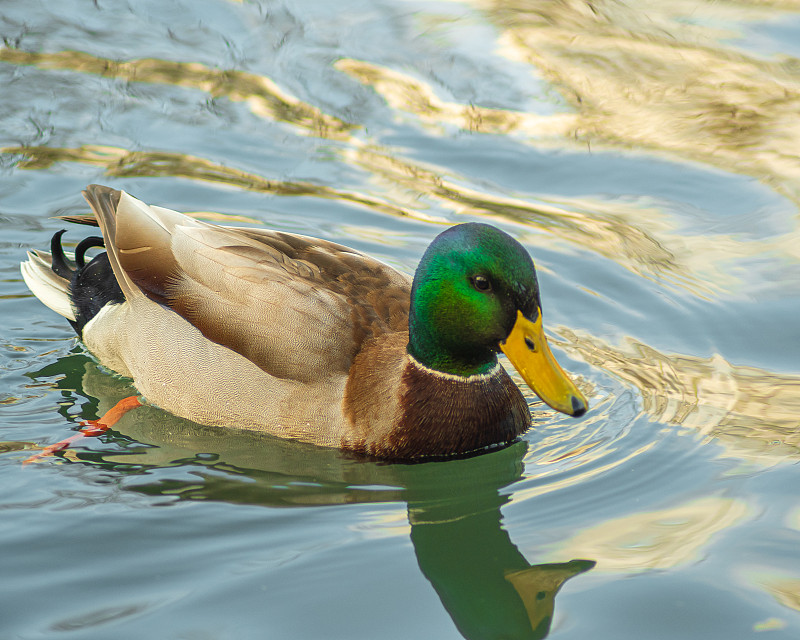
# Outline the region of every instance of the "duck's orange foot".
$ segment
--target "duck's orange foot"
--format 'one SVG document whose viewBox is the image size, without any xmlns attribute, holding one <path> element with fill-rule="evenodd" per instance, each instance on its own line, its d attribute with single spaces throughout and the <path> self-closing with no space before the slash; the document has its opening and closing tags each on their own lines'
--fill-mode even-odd
<svg viewBox="0 0 800 640">
<path fill-rule="evenodd" d="M 36 454 L 23 461 L 23 465 L 30 464 L 64 449 L 74 442 L 87 437 L 92 437 L 100 435 L 117 423 L 122 416 L 130 410 L 143 405 L 142 398 L 138 396 L 130 396 L 121 400 L 98 420 L 89 420 L 80 424 L 87 425 L 73 436 L 59 442 L 46 447 Z"/>
</svg>

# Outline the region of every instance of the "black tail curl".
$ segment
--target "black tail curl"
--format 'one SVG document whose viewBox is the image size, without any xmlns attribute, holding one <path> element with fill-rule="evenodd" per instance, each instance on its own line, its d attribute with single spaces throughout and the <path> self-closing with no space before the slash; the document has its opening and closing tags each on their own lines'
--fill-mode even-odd
<svg viewBox="0 0 800 640">
<path fill-rule="evenodd" d="M 76 247 L 74 262 L 68 258 L 64 252 L 61 239 L 66 230 L 60 230 L 54 234 L 51 240 L 52 269 L 57 275 L 70 281 L 69 294 L 75 312 L 76 320 L 71 324 L 80 337 L 85 326 L 106 305 L 124 302 L 125 298 L 113 272 L 106 252 L 101 253 L 86 262 L 86 252 L 93 247 L 105 247 L 103 238 L 95 236 L 84 238 Z"/>
<path fill-rule="evenodd" d="M 51 239 L 51 249 L 52 263 L 51 268 L 60 277 L 71 280 L 73 274 L 76 269 L 70 263 L 63 250 L 61 238 L 67 230 L 63 229 L 56 232 Z"/>
<path fill-rule="evenodd" d="M 100 247 L 105 248 L 104 239 L 98 236 L 90 236 L 85 238 L 77 245 L 75 253 L 75 262 L 79 268 L 83 268 L 85 265 L 85 254 L 88 249 L 96 247 Z"/>
</svg>

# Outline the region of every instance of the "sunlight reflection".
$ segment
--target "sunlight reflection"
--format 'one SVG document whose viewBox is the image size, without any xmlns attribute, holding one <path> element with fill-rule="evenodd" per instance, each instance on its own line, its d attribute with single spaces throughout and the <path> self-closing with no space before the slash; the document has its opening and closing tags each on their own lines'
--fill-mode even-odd
<svg viewBox="0 0 800 640">
<path fill-rule="evenodd" d="M 362 60 L 340 59 L 335 63 L 335 67 L 371 87 L 381 95 L 393 109 L 412 113 L 427 125 L 440 129 L 447 124 L 478 133 L 505 134 L 518 133 L 535 137 L 567 137 L 575 127 L 576 117 L 570 114 L 548 116 L 448 102 L 439 99 L 429 85 L 406 74 Z"/>
<path fill-rule="evenodd" d="M 645 410 L 653 420 L 685 426 L 716 439 L 724 445 L 728 454 L 764 464 L 773 464 L 784 458 L 800 458 L 800 430 L 797 425 L 800 414 L 800 376 L 776 373 L 748 366 L 732 365 L 720 355 L 708 358 L 686 355 L 667 355 L 631 339 L 624 349 L 615 349 L 594 337 L 580 336 L 568 328 L 561 327 L 556 330 L 566 339 L 561 345 L 578 353 L 584 360 L 635 386 L 641 393 Z"/>
<path fill-rule="evenodd" d="M 595 466 L 589 464 L 609 457 L 606 451 L 589 456 L 584 452 L 579 461 L 579 467 L 557 479 L 553 478 L 539 485 L 525 488 L 518 488 L 515 492 L 514 497 L 515 501 L 522 501 L 571 487 L 587 484 L 591 478 L 600 478 L 612 470 L 623 466 L 656 447 L 657 442 L 650 442 L 620 457 L 612 458 L 607 463 Z M 535 479 L 547 477 L 551 472 L 544 466 L 544 471 L 538 472 L 530 468 L 526 478 Z M 557 460 L 543 461 L 537 461 L 541 466 L 556 462 Z M 595 557 L 590 554 L 584 557 Z M 587 466 L 585 470 L 580 469 Z"/>
<path fill-rule="evenodd" d="M 328 115 L 283 91 L 270 79 L 264 76 L 237 71 L 213 69 L 199 63 L 170 61 L 150 58 L 125 61 L 117 61 L 78 51 L 64 51 L 53 53 L 34 53 L 11 48 L 0 47 L 0 61 L 20 65 L 33 65 L 42 69 L 68 70 L 133 81 L 172 85 L 204 91 L 215 97 L 225 97 L 232 101 L 245 103 L 256 116 L 290 123 L 312 135 L 333 139 L 346 139 L 354 126 Z"/>
<path fill-rule="evenodd" d="M 794 578 L 777 578 L 769 579 L 765 578 L 758 582 L 782 605 L 796 611 L 800 611 L 800 579 Z"/>
<path fill-rule="evenodd" d="M 597 560 L 597 569 L 601 571 L 626 572 L 649 569 L 664 569 L 698 561 L 717 534 L 739 523 L 751 513 L 749 507 L 742 501 L 717 497 L 707 497 L 663 510 L 637 513 L 607 521 L 582 531 L 570 539 L 556 546 L 554 553 L 558 556 L 564 554 L 591 557 Z"/>
<path fill-rule="evenodd" d="M 319 184 L 273 180 L 215 163 L 202 158 L 179 153 L 132 151 L 116 147 L 93 145 L 85 145 L 78 148 L 30 147 L 7 147 L 0 150 L 4 153 L 20 155 L 22 159 L 17 166 L 21 168 L 35 170 L 47 168 L 58 162 L 76 162 L 105 168 L 106 175 L 116 177 L 156 177 L 160 176 L 179 177 L 214 183 L 221 183 L 252 191 L 287 196 L 311 196 L 329 199 L 336 199 L 364 206 L 376 211 L 396 216 L 409 217 L 420 217 L 416 214 L 370 196 L 339 190 Z"/>
<path fill-rule="evenodd" d="M 608 2 L 548 2 L 531 4 L 522 0 L 472 0 L 467 3 L 483 11 L 486 17 L 503 31 L 500 52 L 508 58 L 533 65 L 573 105 L 579 117 L 573 133 L 577 139 L 619 147 L 635 147 L 673 154 L 758 178 L 796 202 L 800 201 L 800 157 L 795 153 L 800 143 L 800 128 L 796 116 L 800 93 L 800 82 L 792 71 L 794 62 L 757 59 L 723 43 L 722 37 L 733 35 L 705 25 L 716 21 L 704 19 L 726 8 L 731 21 L 744 21 L 755 18 L 755 8 L 732 2 L 684 2 L 680 0 L 638 3 Z M 766 2 L 757 15 L 764 16 L 779 9 Z M 798 10 L 795 4 L 780 3 L 780 9 Z"/>
</svg>

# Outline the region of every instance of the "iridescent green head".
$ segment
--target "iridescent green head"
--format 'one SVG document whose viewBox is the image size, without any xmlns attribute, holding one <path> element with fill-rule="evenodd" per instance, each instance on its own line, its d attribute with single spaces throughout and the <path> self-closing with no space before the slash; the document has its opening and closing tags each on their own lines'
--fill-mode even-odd
<svg viewBox="0 0 800 640">
<path fill-rule="evenodd" d="M 412 284 L 408 350 L 411 356 L 424 366 L 440 372 L 465 377 L 489 372 L 497 364 L 497 352 L 503 350 L 526 381 L 543 400 L 560 411 L 579 416 L 586 411 L 586 401 L 553 359 L 541 328 L 541 308 L 537 278 L 533 262 L 527 251 L 508 234 L 490 225 L 479 223 L 467 223 L 450 228 L 435 238 L 421 259 Z"/>
<path fill-rule="evenodd" d="M 409 353 L 425 366 L 447 373 L 465 376 L 486 372 L 496 364 L 499 345 L 510 333 L 516 321 L 518 308 L 528 317 L 535 316 L 539 307 L 539 289 L 533 261 L 527 251 L 508 234 L 490 225 L 478 223 L 467 223 L 450 228 L 436 237 L 423 256 L 416 272 L 412 287 L 411 297 Z"/>
</svg>

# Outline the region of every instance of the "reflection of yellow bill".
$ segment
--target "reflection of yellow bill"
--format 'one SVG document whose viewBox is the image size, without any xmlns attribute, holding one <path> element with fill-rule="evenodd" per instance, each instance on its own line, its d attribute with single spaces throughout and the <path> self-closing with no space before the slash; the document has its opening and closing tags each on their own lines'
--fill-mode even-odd
<svg viewBox="0 0 800 640">
<path fill-rule="evenodd" d="M 530 321 L 519 310 L 516 322 L 508 338 L 499 346 L 529 386 L 544 402 L 557 411 L 577 417 L 583 415 L 589 407 L 586 399 L 556 361 L 549 347 L 542 326 L 542 314 L 539 308 L 536 321 Z"/>
</svg>

